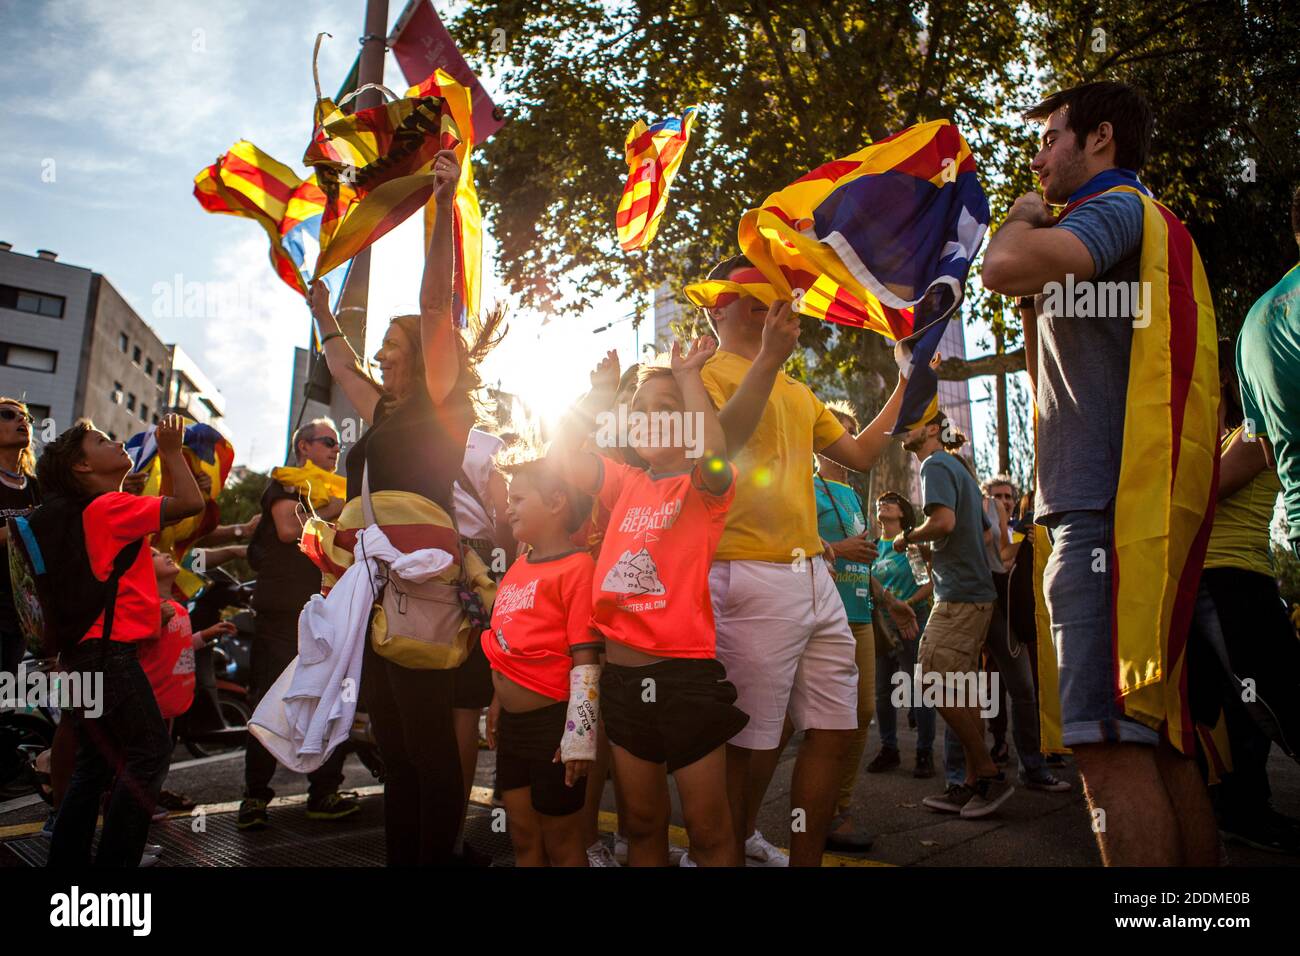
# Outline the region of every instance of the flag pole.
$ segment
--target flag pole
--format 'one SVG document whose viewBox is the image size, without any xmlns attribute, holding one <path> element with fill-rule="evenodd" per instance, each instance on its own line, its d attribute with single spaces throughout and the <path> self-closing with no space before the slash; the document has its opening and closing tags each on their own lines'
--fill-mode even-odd
<svg viewBox="0 0 1300 956">
<path fill-rule="evenodd" d="M 338 326 L 363 360 L 366 354 L 366 333 L 371 250 L 368 246 L 353 257 L 350 271 L 340 298 L 338 316 Z M 366 6 L 357 81 L 359 89 L 368 83 L 382 84 L 385 61 L 388 12 L 388 0 L 366 0 Z M 361 424 L 352 405 L 335 382 L 331 384 L 330 415 L 342 427 L 351 419 L 352 429 L 343 433 L 354 438 L 360 434 Z M 356 100 L 357 111 L 379 105 L 382 94 L 376 88 L 360 93 Z"/>
</svg>

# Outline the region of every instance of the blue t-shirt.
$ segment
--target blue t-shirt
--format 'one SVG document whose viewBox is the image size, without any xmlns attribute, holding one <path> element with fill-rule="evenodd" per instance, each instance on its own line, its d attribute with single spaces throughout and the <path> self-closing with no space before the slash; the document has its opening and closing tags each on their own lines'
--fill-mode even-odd
<svg viewBox="0 0 1300 956">
<path fill-rule="evenodd" d="M 826 541 L 833 542 L 861 534 L 866 528 L 861 502 L 854 490 L 848 485 L 816 476 L 814 480 L 819 536 Z M 836 583 L 850 623 L 866 623 L 871 621 L 872 605 L 870 586 L 871 564 L 836 558 Z"/>
<path fill-rule="evenodd" d="M 936 506 L 946 506 L 955 513 L 956 525 L 947 537 L 932 543 L 932 564 L 935 599 L 942 602 L 983 603 L 995 600 L 996 593 L 986 556 L 983 536 L 986 524 L 980 488 L 966 467 L 949 453 L 941 449 L 931 454 L 921 465 L 921 481 L 924 511 L 928 516 Z"/>
<path fill-rule="evenodd" d="M 1140 305 L 1140 257 L 1144 210 L 1141 198 L 1131 193 L 1107 193 L 1083 202 L 1054 227 L 1076 235 L 1091 255 L 1095 268 L 1093 279 L 1049 285 L 1038 302 L 1038 486 L 1036 508 L 1038 518 L 1069 511 L 1104 509 L 1112 502 L 1118 485 L 1135 304 Z"/>
<path fill-rule="evenodd" d="M 915 579 L 906 553 L 894 550 L 892 540 L 881 537 L 877 542 L 878 555 L 872 566 L 872 573 L 882 586 L 901 601 L 908 601 L 921 588 Z"/>
<path fill-rule="evenodd" d="M 1300 268 L 1295 266 L 1270 290 L 1252 306 L 1243 324 L 1237 344 L 1236 362 L 1247 429 L 1267 437 L 1273 448 L 1289 529 L 1289 539 L 1294 543 L 1300 540 Z"/>
</svg>

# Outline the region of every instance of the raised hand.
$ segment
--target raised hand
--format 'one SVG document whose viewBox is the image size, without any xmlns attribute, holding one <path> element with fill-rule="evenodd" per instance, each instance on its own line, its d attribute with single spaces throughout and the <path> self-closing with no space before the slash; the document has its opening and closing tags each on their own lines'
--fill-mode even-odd
<svg viewBox="0 0 1300 956">
<path fill-rule="evenodd" d="M 717 348 L 717 341 L 711 336 L 706 335 L 696 339 L 690 344 L 687 351 L 683 354 L 681 342 L 676 340 L 672 343 L 671 352 L 671 369 L 674 375 L 700 372 L 709 358 L 713 356 Z"/>
<path fill-rule="evenodd" d="M 760 354 L 779 365 L 783 365 L 790 356 L 798 342 L 800 331 L 799 315 L 793 311 L 792 304 L 788 301 L 777 301 L 769 308 L 764 321 Z"/>
<path fill-rule="evenodd" d="M 156 438 L 159 455 L 167 455 L 180 452 L 182 445 L 184 429 L 183 419 L 178 414 L 168 414 L 162 418 L 156 429 Z"/>
<path fill-rule="evenodd" d="M 456 188 L 460 175 L 460 166 L 453 150 L 442 150 L 436 155 L 433 170 L 435 179 L 434 192 L 434 198 L 440 205 L 449 205 L 455 196 Z"/>
<path fill-rule="evenodd" d="M 309 299 L 312 315 L 316 319 L 322 335 L 337 329 L 337 323 L 329 304 L 329 290 L 323 282 L 316 281 L 311 284 L 309 291 Z"/>
<path fill-rule="evenodd" d="M 616 350 L 609 350 L 606 355 L 592 372 L 590 376 L 592 391 L 613 395 L 617 390 L 621 375 L 620 363 Z"/>
</svg>

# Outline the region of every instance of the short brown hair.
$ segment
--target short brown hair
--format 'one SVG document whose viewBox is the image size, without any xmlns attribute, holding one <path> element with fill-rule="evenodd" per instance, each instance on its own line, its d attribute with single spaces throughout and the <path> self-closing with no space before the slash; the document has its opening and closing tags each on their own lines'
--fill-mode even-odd
<svg viewBox="0 0 1300 956">
<path fill-rule="evenodd" d="M 531 483 L 544 498 L 556 493 L 564 494 L 567 502 L 564 524 L 565 529 L 570 535 L 579 529 L 591 511 L 592 503 L 591 497 L 580 492 L 566 481 L 559 466 L 548 457 L 519 462 L 505 466 L 503 470 L 513 479 L 522 478 Z"/>
<path fill-rule="evenodd" d="M 82 418 L 56 437 L 55 441 L 46 444 L 36 467 L 36 475 L 43 495 L 58 495 L 74 501 L 90 497 L 72 468 L 86 459 L 83 447 L 85 438 L 96 429 L 90 419 Z"/>
<path fill-rule="evenodd" d="M 1081 147 L 1087 136 L 1104 122 L 1112 124 L 1115 146 L 1115 162 L 1118 167 L 1140 171 L 1149 156 L 1154 123 L 1153 113 L 1144 94 L 1137 88 L 1121 82 L 1101 81 L 1079 85 L 1054 93 L 1023 113 L 1026 120 L 1045 120 L 1059 109 L 1065 109 L 1067 126 L 1074 134 L 1077 142 Z"/>
</svg>

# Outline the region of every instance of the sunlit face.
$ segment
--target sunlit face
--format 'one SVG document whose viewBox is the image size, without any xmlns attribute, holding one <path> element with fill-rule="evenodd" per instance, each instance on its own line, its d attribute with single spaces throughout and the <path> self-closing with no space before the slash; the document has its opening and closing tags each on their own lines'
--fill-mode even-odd
<svg viewBox="0 0 1300 956">
<path fill-rule="evenodd" d="M 83 462 L 75 467 L 79 471 L 116 478 L 119 483 L 126 475 L 132 466 L 132 461 L 122 442 L 115 441 L 98 429 L 93 429 L 82 439 Z"/>
<path fill-rule="evenodd" d="M 411 385 L 412 371 L 416 367 L 415 346 L 401 326 L 394 322 L 389 325 L 380 348 L 374 358 L 380 369 L 382 383 L 385 389 L 394 395 L 401 397 L 406 395 Z"/>
<path fill-rule="evenodd" d="M 712 310 L 714 322 L 720 333 L 724 325 L 729 329 L 760 330 L 765 320 L 768 309 L 761 301 L 751 296 L 742 296 L 727 305 Z M 728 281 L 738 281 L 738 275 L 749 268 L 743 267 L 729 272 L 726 277 Z"/>
<path fill-rule="evenodd" d="M 554 505 L 548 502 L 534 481 L 526 474 L 514 475 L 510 482 L 507 497 L 507 518 L 516 540 L 533 545 L 556 530 L 561 519 Z"/>
<path fill-rule="evenodd" d="M 896 500 L 891 498 L 882 499 L 877 502 L 877 518 L 882 521 L 901 521 L 902 517 L 902 508 Z"/>
<path fill-rule="evenodd" d="M 1060 108 L 1050 115 L 1041 133 L 1039 150 L 1030 166 L 1037 176 L 1046 202 L 1055 205 L 1064 204 L 1073 193 L 1089 179 L 1085 153 L 1074 132 L 1066 126 L 1066 108 Z"/>
<path fill-rule="evenodd" d="M 311 438 L 300 440 L 298 450 L 300 457 L 331 473 L 336 470 L 340 449 L 337 431 L 327 426 L 318 424 Z"/>
<path fill-rule="evenodd" d="M 29 446 L 31 441 L 31 424 L 26 408 L 18 403 L 0 403 L 0 447 L 21 449 Z"/>
<path fill-rule="evenodd" d="M 684 415 L 684 406 L 681 392 L 671 375 L 655 375 L 639 385 L 633 397 L 632 410 L 652 417 L 657 413 L 669 413 L 678 417 Z M 660 472 L 680 470 L 684 463 L 686 449 L 682 447 L 665 447 L 665 435 L 657 442 L 644 443 L 632 441 L 639 435 L 634 431 L 629 437 L 629 444 L 652 469 Z"/>
<path fill-rule="evenodd" d="M 928 425 L 923 425 L 919 427 L 912 429 L 905 434 L 903 441 L 904 448 L 909 452 L 914 453 L 920 451 L 927 441 L 930 435 L 930 429 L 935 428 L 937 433 L 938 426 Z"/>
<path fill-rule="evenodd" d="M 173 557 L 169 552 L 153 549 L 153 565 L 156 577 L 160 582 L 177 576 L 180 570 Z"/>
<path fill-rule="evenodd" d="M 1005 506 L 1008 512 L 1012 510 L 1014 499 L 1013 489 L 1008 485 L 1001 484 L 990 487 L 989 496 L 993 498 Z"/>
</svg>

